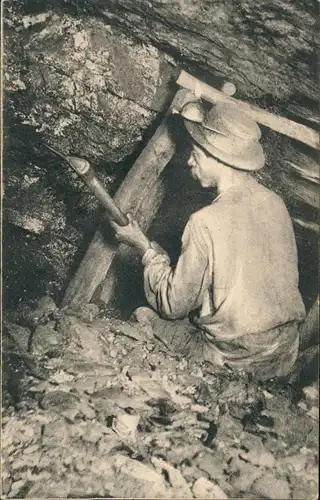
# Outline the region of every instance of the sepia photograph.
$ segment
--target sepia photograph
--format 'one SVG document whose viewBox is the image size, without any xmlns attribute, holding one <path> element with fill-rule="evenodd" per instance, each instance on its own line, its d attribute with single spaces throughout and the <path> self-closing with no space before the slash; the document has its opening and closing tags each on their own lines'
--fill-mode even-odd
<svg viewBox="0 0 320 500">
<path fill-rule="evenodd" d="M 319 84 L 319 0 L 17 0 L 1 2 L 1 499 L 191 499 L 314 500 L 318 499 L 319 453 L 319 164 L 320 129 Z"/>
</svg>

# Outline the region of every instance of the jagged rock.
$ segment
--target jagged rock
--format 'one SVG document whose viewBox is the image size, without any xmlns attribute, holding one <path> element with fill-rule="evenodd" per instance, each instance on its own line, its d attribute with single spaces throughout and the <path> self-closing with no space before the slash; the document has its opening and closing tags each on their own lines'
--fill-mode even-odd
<svg viewBox="0 0 320 500">
<path fill-rule="evenodd" d="M 120 438 L 126 441 L 127 440 L 130 442 L 135 442 L 137 437 L 136 432 L 137 434 L 137 429 L 140 419 L 140 415 L 133 415 L 125 413 L 118 413 L 118 414 L 112 423 L 112 428 Z"/>
<path fill-rule="evenodd" d="M 292 499 L 303 499 L 307 498 L 316 499 L 318 494 L 319 488 L 319 482 L 318 475 L 319 477 L 318 465 L 318 461 L 310 472 L 305 470 L 301 473 L 297 474 L 290 474 L 290 486 L 292 490 Z"/>
<path fill-rule="evenodd" d="M 64 340 L 63 336 L 55 328 L 55 322 L 48 322 L 50 323 L 38 325 L 32 336 L 31 346 L 31 350 L 34 355 L 39 356 L 43 355 L 50 352 L 55 352 L 56 354 L 59 352 Z"/>
<path fill-rule="evenodd" d="M 25 486 L 27 481 L 25 480 L 20 479 L 17 481 L 13 482 L 9 493 L 8 498 L 19 498 L 21 492 Z"/>
<path fill-rule="evenodd" d="M 70 428 L 64 419 L 60 419 L 49 423 L 44 426 L 42 441 L 44 445 L 49 446 L 61 446 L 67 443 L 70 436 Z"/>
<path fill-rule="evenodd" d="M 224 463 L 223 457 L 220 455 L 206 453 L 197 463 L 198 468 L 202 471 L 206 472 L 211 478 L 222 484 L 225 480 L 224 470 L 226 467 L 226 463 Z"/>
<path fill-rule="evenodd" d="M 121 394 L 122 390 L 118 385 L 114 387 L 105 387 L 99 390 L 92 394 L 90 399 L 91 403 L 97 413 L 98 412 L 104 419 L 111 415 L 118 414 L 120 410 L 117 402 L 118 398 Z"/>
<path fill-rule="evenodd" d="M 319 386 L 317 382 L 314 382 L 313 384 L 308 387 L 306 387 L 303 389 L 303 393 L 305 394 L 307 400 L 310 401 L 314 402 L 319 401 Z"/>
<path fill-rule="evenodd" d="M 274 0 L 272 3 L 256 4 L 249 2 L 237 8 L 232 5 L 201 2 L 184 4 L 182 10 L 180 2 L 153 0 L 149 2 L 143 1 L 137 3 L 132 0 L 122 0 L 118 2 L 112 0 L 106 5 L 103 1 L 95 3 L 97 11 L 103 11 L 107 18 L 115 19 L 143 41 L 151 40 L 158 46 L 163 46 L 174 49 L 177 58 L 184 60 L 185 58 L 214 75 L 222 75 L 232 80 L 244 94 L 257 96 L 267 94 L 277 95 L 280 99 L 296 92 L 302 92 L 316 99 L 311 77 L 312 71 L 313 36 L 315 25 L 313 5 L 308 4 L 302 12 L 299 4 L 288 5 Z M 311 59 L 305 62 L 301 59 L 301 50 L 307 51 Z M 280 54 L 286 51 L 288 60 L 280 62 Z M 284 82 L 280 91 L 278 81 Z M 294 65 L 290 69 L 289 60 Z M 251 38 L 254 31 L 255 41 Z M 260 60 L 264 61 L 259 65 Z"/>
<path fill-rule="evenodd" d="M 117 497 L 122 497 L 157 498 L 168 498 L 169 492 L 165 485 L 163 477 L 153 469 L 148 466 L 124 456 L 117 456 L 113 462 L 113 467 L 117 475 L 117 483 L 113 485 L 111 492 L 112 496 Z"/>
<path fill-rule="evenodd" d="M 26 496 L 28 498 L 34 499 L 35 498 L 49 498 L 47 497 L 56 498 L 64 498 L 69 494 L 70 490 L 70 486 L 66 479 L 59 478 L 59 480 L 51 476 L 45 481 L 38 481 L 33 484 L 30 488 Z"/>
<path fill-rule="evenodd" d="M 2 491 L 3 495 L 8 495 L 9 492 L 11 488 L 13 482 L 11 477 L 7 476 L 4 475 L 2 471 Z"/>
<path fill-rule="evenodd" d="M 193 445 L 189 444 L 179 446 L 171 447 L 166 453 L 167 460 L 171 463 L 175 465 L 179 465 L 184 466 L 182 465 L 190 463 L 195 464 L 195 458 L 203 449 L 201 442 Z M 167 447 L 167 443 L 164 441 L 160 447 Z M 197 468 L 193 467 L 191 468 L 195 470 Z"/>
<path fill-rule="evenodd" d="M 30 337 L 31 335 L 31 331 L 30 329 L 17 324 L 11 323 L 6 323 L 5 322 L 4 327 L 7 331 L 9 335 L 20 350 L 24 352 L 28 350 L 28 346 Z"/>
<path fill-rule="evenodd" d="M 307 413 L 308 416 L 313 420 L 319 422 L 319 407 L 317 406 L 313 406 Z"/>
<path fill-rule="evenodd" d="M 77 395 L 59 390 L 55 390 L 47 393 L 41 400 L 40 404 L 42 409 L 53 411 L 66 417 L 72 419 L 76 416 L 79 410 L 80 406 L 80 400 Z"/>
<path fill-rule="evenodd" d="M 192 484 L 193 481 L 198 479 L 203 476 L 203 474 L 197 467 L 189 466 L 184 466 L 182 470 L 184 478 L 185 478 L 188 483 Z"/>
<path fill-rule="evenodd" d="M 228 386 L 219 395 L 219 400 L 222 403 L 227 403 L 229 404 L 233 402 L 239 403 L 243 403 L 247 398 L 247 388 L 245 383 L 241 380 L 236 380 L 228 384 Z"/>
<path fill-rule="evenodd" d="M 153 337 L 152 330 L 151 332 L 147 329 L 137 323 L 120 322 L 113 322 L 114 324 L 110 330 L 119 335 L 123 335 L 136 340 L 146 342 L 150 341 Z"/>
<path fill-rule="evenodd" d="M 19 418 L 16 416 L 12 416 L 5 426 L 1 436 L 1 441 L 2 449 L 8 448 L 12 445 L 21 445 L 39 439 L 41 435 L 41 426 L 39 422 L 31 416 L 26 416 L 23 418 Z"/>
<path fill-rule="evenodd" d="M 61 386 L 61 385 L 70 383 L 72 381 L 75 379 L 74 375 L 73 375 L 62 369 L 62 370 L 57 371 L 50 376 L 50 381 L 51 383 L 55 383 Z"/>
<path fill-rule="evenodd" d="M 307 456 L 300 453 L 301 454 L 289 455 L 280 459 L 278 459 L 276 465 L 278 470 L 282 472 L 282 473 L 286 473 L 294 471 L 296 472 L 300 472 L 304 470 L 307 464 L 307 460 L 308 460 Z"/>
<path fill-rule="evenodd" d="M 244 492 L 249 491 L 255 481 L 262 475 L 263 471 L 259 468 L 250 464 L 245 462 L 237 457 L 232 461 L 229 471 L 234 474 L 232 474 L 231 484 L 236 490 L 240 492 Z"/>
<path fill-rule="evenodd" d="M 28 405 L 15 417 L 6 417 L 2 439 L 5 451 L 6 475 L 20 488 L 18 495 L 30 498 L 66 496 L 77 496 L 161 498 L 191 497 L 190 489 L 196 498 L 248 497 L 253 498 L 278 498 L 269 493 L 266 485 L 270 475 L 272 488 L 286 495 L 289 488 L 292 492 L 291 498 L 300 498 L 304 490 L 311 499 L 315 495 L 317 470 L 316 449 L 318 433 L 316 423 L 311 421 L 311 430 L 305 440 L 305 446 L 299 450 L 300 437 L 291 447 L 275 437 L 279 427 L 282 437 L 284 423 L 297 431 L 297 425 L 289 419 L 298 416 L 299 426 L 303 420 L 310 420 L 305 412 L 293 411 L 292 404 L 283 404 L 283 396 L 274 390 L 269 408 L 259 413 L 260 421 L 274 419 L 273 434 L 264 435 L 264 439 L 243 430 L 243 423 L 227 413 L 219 414 L 219 387 L 224 390 L 232 378 L 217 381 L 214 376 L 198 366 L 183 365 L 182 374 L 177 361 L 158 353 L 160 362 L 154 371 L 147 362 L 143 369 L 133 363 L 122 370 L 110 366 L 110 352 L 102 362 L 87 358 L 80 342 L 74 348 L 72 357 L 64 352 L 60 359 L 45 360 L 51 372 L 50 380 L 40 384 L 31 380 L 31 393 L 45 410 L 29 411 Z M 201 379 L 213 395 L 205 407 L 196 402 Z M 208 452 L 202 434 L 215 426 L 217 436 L 212 452 Z M 241 408 L 249 409 L 259 393 L 258 388 L 252 385 L 246 399 L 237 403 Z M 121 338 L 114 336 L 114 350 L 122 349 Z M 79 318 L 64 323 L 63 328 L 80 324 Z M 187 399 L 187 404 L 173 401 L 175 394 Z M 267 468 L 272 469 L 264 482 L 259 483 Z M 222 412 L 227 410 L 225 395 L 222 399 Z M 283 407 L 285 418 L 275 418 Z M 233 385 L 230 399 L 237 398 Z M 92 324 L 90 336 L 96 333 Z M 56 389 L 49 381 L 59 384 Z"/>
<path fill-rule="evenodd" d="M 96 416 L 95 410 L 91 407 L 86 399 L 82 398 L 80 404 L 79 410 L 82 415 L 87 419 L 94 419 Z"/>
<path fill-rule="evenodd" d="M 65 314 L 74 316 L 86 323 L 92 323 L 98 314 L 99 313 L 99 309 L 97 305 L 92 303 L 87 303 L 89 304 L 82 304 L 80 309 L 78 310 L 73 309 L 69 308 L 64 311 Z"/>
<path fill-rule="evenodd" d="M 305 443 L 308 436 L 312 430 L 313 424 L 311 420 L 304 418 L 301 411 L 290 403 L 289 399 L 281 395 L 277 395 L 277 397 L 266 401 L 267 408 L 274 421 L 274 425 L 277 429 L 277 434 L 282 437 L 289 445 L 296 445 L 301 444 L 301 446 Z"/>
<path fill-rule="evenodd" d="M 195 498 L 210 499 L 224 500 L 229 498 L 219 486 L 211 481 L 201 476 L 194 484 L 192 490 Z"/>
<path fill-rule="evenodd" d="M 142 372 L 136 369 L 130 369 L 128 374 L 132 381 L 138 385 L 150 398 L 161 399 L 171 399 L 170 394 L 162 387 L 158 381 L 151 378 L 147 372 Z"/>
<path fill-rule="evenodd" d="M 220 417 L 219 419 L 216 437 L 216 445 L 219 450 L 219 448 L 223 449 L 227 446 L 239 441 L 241 433 L 242 433 L 243 427 L 240 421 L 231 417 L 230 415 L 226 414 Z"/>
<path fill-rule="evenodd" d="M 23 302 L 18 305 L 14 311 L 9 311 L 9 319 L 13 318 L 13 321 L 33 329 L 40 323 L 48 322 L 52 315 L 57 312 L 57 307 L 53 299 L 49 295 L 45 295 L 30 303 L 25 303 Z"/>
<path fill-rule="evenodd" d="M 102 435 L 99 440 L 97 445 L 99 454 L 105 456 L 111 453 L 114 449 L 123 447 L 123 443 L 119 438 L 113 431 L 111 434 L 106 434 Z"/>
<path fill-rule="evenodd" d="M 89 395 L 91 395 L 95 390 L 95 389 L 97 382 L 97 377 L 93 375 L 88 375 L 90 376 L 86 376 L 82 377 L 75 381 L 74 385 L 74 389 L 80 394 L 85 393 Z"/>
<path fill-rule="evenodd" d="M 311 430 L 307 436 L 304 443 L 304 446 L 313 451 L 318 450 L 317 445 L 317 444 L 319 440 L 319 429 L 318 422 L 308 419 L 312 426 Z M 301 451 L 303 448 L 302 446 Z"/>
<path fill-rule="evenodd" d="M 14 457 L 14 461 L 11 464 L 11 470 L 13 475 L 14 475 L 19 472 L 26 468 L 30 468 L 29 469 L 33 468 L 34 464 L 38 464 L 41 458 L 42 452 L 41 448 L 38 445 L 33 451 L 32 453 L 26 453 L 24 449 L 22 454 L 18 454 Z"/>
<path fill-rule="evenodd" d="M 100 363 L 106 359 L 96 330 L 86 325 L 77 318 L 72 316 L 66 316 L 59 322 L 58 329 L 62 335 L 70 339 L 70 344 L 79 349 L 80 347 L 85 358 Z"/>
<path fill-rule="evenodd" d="M 260 466 L 261 467 L 270 468 L 270 469 L 274 467 L 276 462 L 274 456 L 268 451 L 264 447 L 261 441 L 258 445 L 251 448 L 250 447 L 248 452 L 241 452 L 240 457 L 245 460 L 254 465 Z M 246 446 L 248 445 L 244 442 Z"/>
<path fill-rule="evenodd" d="M 102 377 L 114 377 L 117 373 L 116 369 L 110 366 L 110 364 L 106 364 L 93 361 L 89 361 L 85 359 L 81 360 L 77 359 L 68 364 L 66 368 L 69 372 L 80 377 L 85 376 L 89 376 L 96 375 L 97 378 Z"/>
<path fill-rule="evenodd" d="M 108 436 L 112 435 L 112 430 L 107 427 L 99 422 L 93 421 L 91 422 L 87 422 L 86 426 L 85 427 L 85 432 L 83 433 L 82 440 L 85 442 L 96 444 L 104 434 Z"/>
<path fill-rule="evenodd" d="M 158 90 L 159 78 L 166 77 L 166 65 L 158 50 L 149 45 L 140 46 L 118 30 L 93 17 L 84 17 L 80 23 L 71 16 L 57 12 L 48 16 L 44 27 L 31 38 L 27 37 L 26 49 L 32 63 L 24 78 L 27 91 L 36 86 L 39 99 L 33 103 L 32 111 L 28 119 L 30 123 L 41 128 L 42 137 L 59 142 L 58 146 L 68 154 L 70 145 L 77 139 L 78 157 L 87 156 L 96 162 L 105 158 L 117 162 L 131 151 L 143 129 L 154 117 L 154 110 L 159 110 L 164 103 L 159 100 Z M 55 102 L 48 98 L 49 94 L 56 95 L 59 102 Z M 64 115 L 60 114 L 57 106 L 64 108 Z M 68 57 L 71 51 L 75 54 L 73 58 Z M 55 130 L 54 138 L 51 130 Z M 23 29 L 21 35 L 25 36 Z"/>
<path fill-rule="evenodd" d="M 38 235 L 44 232 L 45 228 L 43 222 L 39 219 L 21 214 L 13 209 L 8 209 L 6 212 L 6 216 L 11 223 L 27 231 Z"/>
<path fill-rule="evenodd" d="M 32 318 L 35 323 L 42 319 L 45 319 L 57 310 L 57 307 L 54 301 L 50 296 L 47 295 L 42 297 L 38 300 L 36 304 L 36 308 L 31 312 L 30 319 L 32 316 Z"/>
<path fill-rule="evenodd" d="M 270 472 L 269 474 L 265 474 L 260 478 L 253 484 L 253 491 L 263 496 L 268 498 L 277 500 L 280 498 L 284 500 L 290 499 L 291 493 L 289 485 L 287 481 L 278 479 L 272 474 Z"/>
<path fill-rule="evenodd" d="M 182 475 L 180 471 L 168 463 L 161 459 L 155 458 L 157 457 L 152 457 L 151 461 L 155 468 L 160 471 L 165 470 L 168 475 L 169 482 L 174 491 L 172 492 L 172 496 L 178 498 L 193 498 L 193 496 L 189 486 L 185 479 Z"/>
<path fill-rule="evenodd" d="M 96 398 L 91 400 L 91 404 L 93 405 L 94 409 L 99 415 L 103 420 L 105 420 L 109 417 L 112 417 L 116 412 L 117 414 L 117 407 L 113 401 L 108 401 L 107 399 L 103 398 Z"/>
</svg>

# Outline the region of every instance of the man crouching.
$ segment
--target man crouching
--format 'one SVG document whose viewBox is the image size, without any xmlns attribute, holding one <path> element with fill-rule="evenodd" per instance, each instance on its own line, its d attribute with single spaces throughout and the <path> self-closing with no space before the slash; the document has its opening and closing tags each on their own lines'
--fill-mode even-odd
<svg viewBox="0 0 320 500">
<path fill-rule="evenodd" d="M 296 361 L 299 347 L 299 325 L 305 317 L 305 309 L 298 287 L 297 249 L 291 219 L 281 198 L 257 182 L 250 173 L 261 169 L 266 161 L 259 141 L 261 134 L 258 125 L 232 104 L 217 103 L 198 123 L 186 118 L 184 122 L 192 140 L 193 148 L 188 164 L 193 177 L 205 188 L 216 187 L 218 194 L 212 203 L 191 216 L 183 232 L 181 253 L 175 269 L 171 267 L 168 255 L 155 243 L 150 244 L 135 220 L 129 215 L 130 224 L 126 227 L 114 226 L 119 240 L 140 250 L 144 267 L 144 287 L 147 300 L 156 313 L 149 315 L 155 333 L 172 349 L 217 364 L 250 372 L 262 379 L 286 376 Z M 188 116 L 187 108 L 181 114 Z"/>
</svg>

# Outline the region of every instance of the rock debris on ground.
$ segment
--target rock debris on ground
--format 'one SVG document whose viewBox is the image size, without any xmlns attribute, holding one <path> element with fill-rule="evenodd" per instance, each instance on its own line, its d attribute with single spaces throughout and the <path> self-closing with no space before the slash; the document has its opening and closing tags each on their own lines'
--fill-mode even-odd
<svg viewBox="0 0 320 500">
<path fill-rule="evenodd" d="M 2 416 L 2 489 L 4 498 L 97 497 L 114 498 L 227 498 L 314 499 L 318 493 L 318 387 L 314 385 L 301 390 L 279 385 L 272 381 L 262 384 L 250 379 L 244 374 L 235 374 L 224 368 L 217 369 L 170 356 L 163 347 L 136 323 L 125 322 L 102 313 L 93 304 L 86 306 L 80 313 L 58 310 L 47 297 L 34 311 L 18 315 L 4 323 L 4 381 L 6 386 Z"/>
</svg>

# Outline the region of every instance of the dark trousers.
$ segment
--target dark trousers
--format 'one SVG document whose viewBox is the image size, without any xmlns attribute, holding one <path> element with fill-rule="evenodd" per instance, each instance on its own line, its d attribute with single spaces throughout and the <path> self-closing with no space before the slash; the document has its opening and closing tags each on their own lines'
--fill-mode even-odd
<svg viewBox="0 0 320 500">
<path fill-rule="evenodd" d="M 211 331 L 209 332 L 190 323 L 188 319 L 170 320 L 161 319 L 153 310 L 146 308 L 139 308 L 145 310 L 145 314 L 135 314 L 139 322 L 145 320 L 151 327 L 154 336 L 160 340 L 173 355 L 179 355 L 184 357 L 208 362 L 218 366 L 226 365 L 235 370 L 243 370 L 252 374 L 260 379 L 282 378 L 290 375 L 297 360 L 299 348 L 299 323 L 293 322 L 279 326 L 267 332 L 245 335 L 228 342 L 222 342 L 216 339 Z"/>
</svg>

